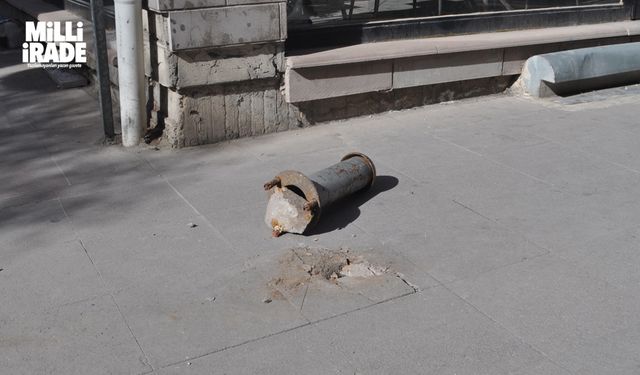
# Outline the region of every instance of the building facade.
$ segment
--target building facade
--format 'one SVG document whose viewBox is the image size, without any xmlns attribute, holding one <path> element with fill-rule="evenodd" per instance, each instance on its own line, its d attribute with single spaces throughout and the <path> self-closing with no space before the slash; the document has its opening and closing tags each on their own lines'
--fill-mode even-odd
<svg viewBox="0 0 640 375">
<path fill-rule="evenodd" d="M 599 45 L 640 41 L 639 0 L 281 0 L 146 0 L 143 4 L 145 71 L 149 81 L 149 127 L 163 130 L 162 142 L 176 148 L 294 129 L 325 121 L 340 119 L 503 91 L 517 78 L 526 59 L 534 54 Z M 65 0 L 64 6 L 77 14 L 86 13 L 88 0 Z M 112 81 L 116 82 L 117 68 L 112 66 Z"/>
</svg>

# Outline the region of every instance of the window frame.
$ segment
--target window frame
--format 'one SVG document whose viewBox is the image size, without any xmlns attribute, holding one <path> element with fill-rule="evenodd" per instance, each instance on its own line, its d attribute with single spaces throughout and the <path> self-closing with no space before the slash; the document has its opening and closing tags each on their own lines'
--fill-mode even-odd
<svg viewBox="0 0 640 375">
<path fill-rule="evenodd" d="M 303 29 L 289 28 L 286 43 L 286 51 L 291 52 L 322 49 L 367 43 L 406 39 L 478 33 L 580 25 L 632 20 L 640 18 L 640 0 L 625 0 L 620 4 L 591 5 L 477 13 L 384 20 L 363 21 L 353 20 L 340 25 L 330 24 Z"/>
</svg>

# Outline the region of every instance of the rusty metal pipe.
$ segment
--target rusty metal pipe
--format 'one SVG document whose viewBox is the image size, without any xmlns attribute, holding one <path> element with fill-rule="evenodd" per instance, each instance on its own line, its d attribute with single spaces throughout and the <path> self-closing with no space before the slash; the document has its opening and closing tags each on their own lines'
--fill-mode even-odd
<svg viewBox="0 0 640 375">
<path fill-rule="evenodd" d="M 339 199 L 346 197 L 354 193 L 371 187 L 375 179 L 376 173 L 375 166 L 369 157 L 360 153 L 350 153 L 343 157 L 340 162 L 313 174 L 308 177 L 300 172 L 291 170 L 281 172 L 271 180 L 264 184 L 264 189 L 270 193 L 264 222 L 272 229 L 274 237 L 286 232 L 301 234 L 315 225 L 320 217 L 322 211 Z"/>
</svg>

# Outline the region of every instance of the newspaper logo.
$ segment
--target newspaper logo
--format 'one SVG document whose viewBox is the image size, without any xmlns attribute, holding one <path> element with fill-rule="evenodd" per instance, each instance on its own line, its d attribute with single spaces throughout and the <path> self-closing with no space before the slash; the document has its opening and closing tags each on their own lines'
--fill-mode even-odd
<svg viewBox="0 0 640 375">
<path fill-rule="evenodd" d="M 26 22 L 25 29 L 25 43 L 23 44 L 22 59 L 30 67 L 59 68 L 76 68 L 81 66 L 81 64 L 86 63 L 86 42 L 83 41 L 83 22 L 76 22 L 74 31 L 74 22 L 49 22 Z"/>
</svg>

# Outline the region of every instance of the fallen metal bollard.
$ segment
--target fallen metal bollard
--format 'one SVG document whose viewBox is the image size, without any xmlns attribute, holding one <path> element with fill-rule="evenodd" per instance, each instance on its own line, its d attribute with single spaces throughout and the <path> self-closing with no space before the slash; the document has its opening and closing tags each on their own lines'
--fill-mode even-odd
<svg viewBox="0 0 640 375">
<path fill-rule="evenodd" d="M 375 165 L 366 155 L 359 153 L 350 153 L 342 158 L 340 162 L 313 174 L 308 177 L 298 171 L 288 170 L 280 173 L 270 181 L 264 184 L 264 189 L 269 192 L 269 199 L 266 212 L 265 221 L 272 230 L 273 236 L 276 237 L 286 232 L 301 234 L 315 225 L 320 217 L 322 211 L 339 199 L 372 186 L 376 175 Z"/>
</svg>

